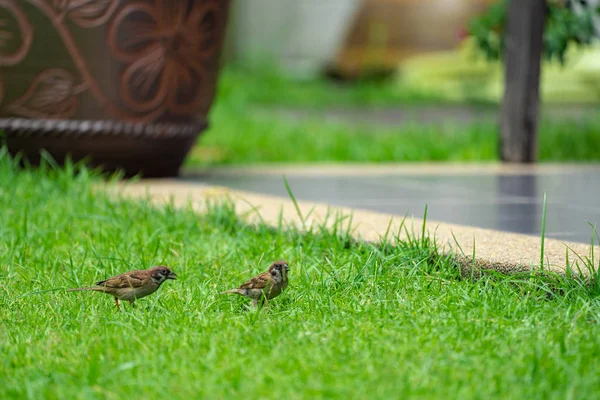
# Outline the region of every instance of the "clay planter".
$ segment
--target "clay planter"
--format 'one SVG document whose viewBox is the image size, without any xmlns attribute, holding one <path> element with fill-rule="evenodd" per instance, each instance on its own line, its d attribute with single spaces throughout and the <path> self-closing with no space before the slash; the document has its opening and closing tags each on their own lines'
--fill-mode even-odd
<svg viewBox="0 0 600 400">
<path fill-rule="evenodd" d="M 122 169 L 129 176 L 140 173 L 147 177 L 175 176 L 199 134 L 207 125 L 206 118 L 213 100 L 228 9 L 228 0 L 0 0 L 0 127 L 4 132 L 4 140 L 11 154 L 21 153 L 33 164 L 40 163 L 40 150 L 44 149 L 60 164 L 69 153 L 74 160 L 88 158 L 92 164 L 109 170 Z"/>
<path fill-rule="evenodd" d="M 335 68 L 339 74 L 349 77 L 360 76 L 363 71 L 395 71 L 401 62 L 415 55 L 431 52 L 455 49 L 463 39 L 459 33 L 467 27 L 471 19 L 484 11 L 497 0 L 364 0 L 347 39 L 338 56 Z"/>
</svg>

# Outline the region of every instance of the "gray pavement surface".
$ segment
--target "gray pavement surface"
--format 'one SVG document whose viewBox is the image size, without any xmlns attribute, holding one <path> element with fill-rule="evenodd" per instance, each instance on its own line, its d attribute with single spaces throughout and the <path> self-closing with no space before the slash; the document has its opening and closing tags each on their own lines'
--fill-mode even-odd
<svg viewBox="0 0 600 400">
<path fill-rule="evenodd" d="M 256 107 L 256 113 L 270 118 L 274 116 L 294 120 L 300 120 L 309 119 L 372 126 L 387 126 L 391 127 L 406 124 L 429 124 L 434 125 L 496 122 L 499 118 L 500 106 L 472 105 L 405 105 L 407 106 L 383 107 L 328 107 L 320 109 L 306 109 L 286 107 Z M 542 120 L 551 121 L 570 121 L 577 123 L 590 118 L 596 118 L 600 115 L 597 104 L 566 104 L 542 106 L 540 113 Z"/>
<path fill-rule="evenodd" d="M 600 222 L 600 166 L 583 168 L 568 168 L 563 171 L 559 168 L 543 169 L 520 173 L 506 173 L 496 170 L 472 173 L 462 172 L 454 174 L 446 172 L 405 173 L 385 170 L 381 173 L 361 174 L 306 174 L 300 169 L 292 173 L 287 172 L 287 177 L 296 199 L 422 218 L 426 204 L 429 218 L 444 222 L 538 236 L 542 233 L 543 197 L 547 192 L 546 237 L 589 244 L 593 234 L 592 226 Z M 275 171 L 264 173 L 254 171 L 220 172 L 216 170 L 202 171 L 188 171 L 181 180 L 216 185 L 250 192 L 288 197 L 282 176 Z"/>
</svg>

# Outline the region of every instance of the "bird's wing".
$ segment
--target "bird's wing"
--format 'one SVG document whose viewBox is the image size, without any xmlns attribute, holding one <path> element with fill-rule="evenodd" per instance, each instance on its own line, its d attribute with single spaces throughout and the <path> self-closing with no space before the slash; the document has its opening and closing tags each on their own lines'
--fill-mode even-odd
<svg viewBox="0 0 600 400">
<path fill-rule="evenodd" d="M 96 286 L 119 289 L 124 288 L 138 288 L 144 286 L 144 283 L 147 277 L 142 271 L 131 271 L 133 272 L 112 277 L 104 281 L 98 282 L 97 281 Z"/>
<path fill-rule="evenodd" d="M 266 272 L 254 277 L 241 285 L 239 288 L 242 289 L 262 289 L 266 288 L 270 281 L 270 273 Z"/>
</svg>

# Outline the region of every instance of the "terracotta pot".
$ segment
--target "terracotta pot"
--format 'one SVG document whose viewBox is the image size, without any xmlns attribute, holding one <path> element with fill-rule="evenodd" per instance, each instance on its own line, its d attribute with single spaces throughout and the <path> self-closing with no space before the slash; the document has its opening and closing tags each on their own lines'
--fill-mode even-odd
<svg viewBox="0 0 600 400">
<path fill-rule="evenodd" d="M 337 59 L 336 66 L 340 73 L 349 76 L 359 75 L 363 69 L 387 70 L 394 71 L 400 62 L 415 55 L 430 52 L 449 50 L 457 47 L 462 39 L 460 32 L 465 29 L 471 19 L 484 11 L 497 0 L 365 0 L 345 43 Z"/>
<path fill-rule="evenodd" d="M 229 4 L 227 0 L 107 0 L 84 1 L 66 0 L 0 0 L 0 99 L 0 127 L 5 133 L 5 142 L 12 155 L 20 152 L 33 164 L 40 163 L 40 150 L 45 149 L 60 164 L 68 154 L 75 160 L 89 158 L 92 164 L 110 170 L 123 169 L 128 176 L 140 173 L 147 177 L 172 176 L 176 174 L 199 134 L 207 125 L 206 118 L 213 100 Z"/>
</svg>

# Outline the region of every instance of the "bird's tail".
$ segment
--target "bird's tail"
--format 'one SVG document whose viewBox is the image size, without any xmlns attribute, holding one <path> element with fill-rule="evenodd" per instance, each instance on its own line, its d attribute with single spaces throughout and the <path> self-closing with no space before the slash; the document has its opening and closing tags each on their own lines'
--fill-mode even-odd
<svg viewBox="0 0 600 400">
<path fill-rule="evenodd" d="M 99 289 L 96 287 L 83 287 L 81 288 L 76 288 L 68 289 L 67 291 L 71 292 L 74 291 L 95 291 Z"/>
<path fill-rule="evenodd" d="M 220 294 L 239 294 L 239 289 L 237 288 L 235 289 L 233 289 L 221 292 Z"/>
</svg>

